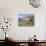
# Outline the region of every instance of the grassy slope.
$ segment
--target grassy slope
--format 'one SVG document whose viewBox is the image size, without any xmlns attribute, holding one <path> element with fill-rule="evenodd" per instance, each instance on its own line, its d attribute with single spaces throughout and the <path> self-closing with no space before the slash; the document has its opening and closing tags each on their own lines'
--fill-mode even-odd
<svg viewBox="0 0 46 46">
<path fill-rule="evenodd" d="M 18 22 L 18 25 L 21 26 L 34 26 L 34 16 L 29 17 L 28 15 L 28 18 L 32 18 L 32 21 L 30 22 Z"/>
</svg>

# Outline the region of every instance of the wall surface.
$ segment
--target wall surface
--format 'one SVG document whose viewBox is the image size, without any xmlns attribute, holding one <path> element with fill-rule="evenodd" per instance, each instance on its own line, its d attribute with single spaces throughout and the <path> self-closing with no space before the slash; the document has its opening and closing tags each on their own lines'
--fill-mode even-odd
<svg viewBox="0 0 46 46">
<path fill-rule="evenodd" d="M 45 21 L 46 9 L 45 7 L 43 7 L 35 8 L 31 7 L 28 0 L 0 0 L 0 21 L 4 16 L 8 17 L 12 17 L 13 19 L 12 25 L 10 29 L 11 30 L 7 32 L 11 35 L 10 36 L 17 40 L 28 40 L 30 38 L 28 37 L 32 37 L 35 33 L 37 35 L 37 39 L 42 40 L 46 40 L 45 35 L 46 34 L 45 31 L 46 33 L 45 28 L 45 23 L 46 25 Z M 18 27 L 16 21 L 17 23 L 17 18 L 18 16 L 16 15 L 20 13 L 24 13 L 25 15 L 25 13 L 30 14 L 34 14 L 35 18 L 34 21 L 35 19 L 35 26 L 29 27 Z M 4 34 L 2 30 L 0 28 L 0 39 L 4 39 L 4 35 L 3 37 Z"/>
</svg>

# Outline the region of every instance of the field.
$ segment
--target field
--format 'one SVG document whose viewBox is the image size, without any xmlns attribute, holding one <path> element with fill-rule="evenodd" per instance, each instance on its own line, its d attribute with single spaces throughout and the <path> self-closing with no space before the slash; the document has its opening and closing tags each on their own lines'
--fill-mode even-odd
<svg viewBox="0 0 46 46">
<path fill-rule="evenodd" d="M 20 19 L 18 22 L 18 26 L 34 26 L 34 16 L 27 16 L 22 18 L 24 18 L 24 19 Z M 29 18 L 31 20 L 23 20 L 26 18 Z M 21 21 L 20 22 L 20 20 L 21 20 Z"/>
</svg>

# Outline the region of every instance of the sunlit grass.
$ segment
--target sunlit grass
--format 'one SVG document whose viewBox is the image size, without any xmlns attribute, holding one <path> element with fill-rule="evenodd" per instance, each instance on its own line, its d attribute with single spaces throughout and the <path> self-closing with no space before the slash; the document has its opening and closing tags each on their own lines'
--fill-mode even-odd
<svg viewBox="0 0 46 46">
<path fill-rule="evenodd" d="M 31 22 L 19 22 L 18 25 L 21 26 L 32 26 L 35 25 Z"/>
</svg>

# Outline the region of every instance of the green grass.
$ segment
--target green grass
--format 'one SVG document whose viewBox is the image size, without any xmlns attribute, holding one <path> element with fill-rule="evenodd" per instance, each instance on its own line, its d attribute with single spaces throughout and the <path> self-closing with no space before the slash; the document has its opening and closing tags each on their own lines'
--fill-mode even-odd
<svg viewBox="0 0 46 46">
<path fill-rule="evenodd" d="M 29 16 L 26 18 L 32 18 L 32 21 L 26 22 L 18 22 L 18 26 L 34 26 L 34 16 Z"/>
<path fill-rule="evenodd" d="M 18 25 L 21 26 L 32 26 L 35 25 L 31 22 L 18 22 Z"/>
</svg>

